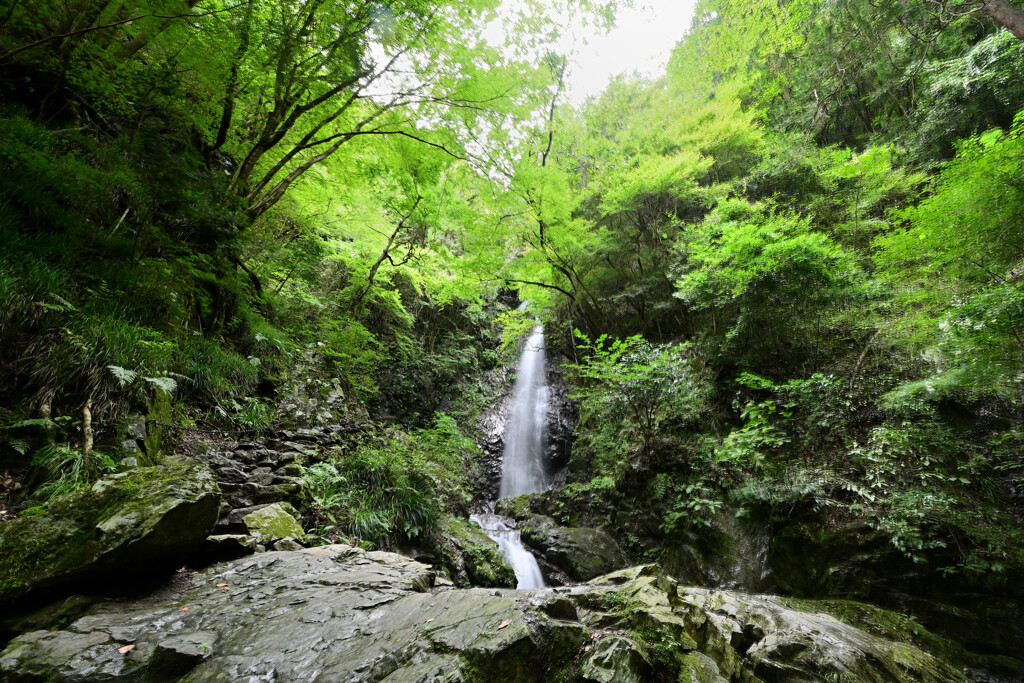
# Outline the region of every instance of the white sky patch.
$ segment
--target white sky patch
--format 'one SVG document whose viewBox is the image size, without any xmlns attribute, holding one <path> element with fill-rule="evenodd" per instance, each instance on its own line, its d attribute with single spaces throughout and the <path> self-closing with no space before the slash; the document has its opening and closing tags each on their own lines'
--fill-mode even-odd
<svg viewBox="0 0 1024 683">
<path fill-rule="evenodd" d="M 692 20 L 695 0 L 647 0 L 639 7 L 619 11 L 614 28 L 606 35 L 594 35 L 587 38 L 587 44 L 578 46 L 579 53 L 573 61 L 568 93 L 571 102 L 578 106 L 589 96 L 598 94 L 605 89 L 612 77 L 623 73 L 631 74 L 635 72 L 644 77 L 656 77 L 662 74 L 673 49 L 689 28 Z"/>
<path fill-rule="evenodd" d="M 615 25 L 607 34 L 593 27 L 584 27 L 578 18 L 564 17 L 563 32 L 555 46 L 558 51 L 571 55 L 570 70 L 566 79 L 568 100 L 574 105 L 581 105 L 587 98 L 603 91 L 613 77 L 622 74 L 637 74 L 643 77 L 656 77 L 662 75 L 673 48 L 684 36 L 691 24 L 696 0 L 637 0 L 635 7 L 619 9 L 616 14 Z M 498 21 L 488 27 L 488 43 L 500 44 L 504 38 Z M 514 14 L 522 5 L 522 0 L 504 0 L 500 13 Z"/>
</svg>

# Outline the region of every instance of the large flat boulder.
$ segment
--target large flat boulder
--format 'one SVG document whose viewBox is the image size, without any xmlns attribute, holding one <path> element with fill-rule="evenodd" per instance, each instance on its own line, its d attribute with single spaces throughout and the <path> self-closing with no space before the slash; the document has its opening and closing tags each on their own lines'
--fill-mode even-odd
<svg viewBox="0 0 1024 683">
<path fill-rule="evenodd" d="M 94 587 L 95 583 L 127 577 L 135 579 L 178 566 L 203 542 L 217 521 L 220 499 L 216 480 L 207 468 L 187 458 L 173 457 L 154 467 L 138 468 L 99 481 L 91 487 L 56 498 L 40 509 L 0 525 L 0 603 L 18 600 L 36 593 L 68 593 Z"/>
<path fill-rule="evenodd" d="M 968 681 L 960 670 L 915 646 L 910 632 L 891 639 L 771 596 L 682 588 L 655 565 L 631 568 L 577 586 L 530 590 L 435 588 L 431 567 L 397 555 L 336 545 L 301 550 L 265 553 L 210 568 L 191 577 L 191 583 L 135 602 L 104 602 L 60 630 L 38 630 L 18 636 L 0 655 L 0 681 L 59 680 L 64 682 L 165 680 L 198 683 L 218 681 L 499 681 L 506 683 L 550 681 L 829 681 L 840 680 L 943 683 Z"/>
</svg>

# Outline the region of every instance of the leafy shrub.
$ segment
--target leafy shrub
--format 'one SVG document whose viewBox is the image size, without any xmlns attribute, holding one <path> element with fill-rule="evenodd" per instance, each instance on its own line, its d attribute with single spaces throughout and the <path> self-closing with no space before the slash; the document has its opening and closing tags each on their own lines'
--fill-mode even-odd
<svg viewBox="0 0 1024 683">
<path fill-rule="evenodd" d="M 763 207 L 736 201 L 722 203 L 700 226 L 691 227 L 680 243 L 680 263 L 676 294 L 694 309 L 712 312 L 711 328 L 722 331 L 712 337 L 732 362 L 745 361 L 761 366 L 780 368 L 780 358 L 792 359 L 794 344 L 802 350 L 812 350 L 820 338 L 823 320 L 844 300 L 852 297 L 859 270 L 855 260 L 828 236 L 811 231 L 805 219 L 785 215 L 765 215 Z"/>
<path fill-rule="evenodd" d="M 32 498 L 39 501 L 45 501 L 89 485 L 100 475 L 115 471 L 116 465 L 111 457 L 95 450 L 86 458 L 81 451 L 65 445 L 48 445 L 40 449 L 34 456 L 33 465 L 37 470 L 45 473 L 45 480 L 32 492 Z"/>
<path fill-rule="evenodd" d="M 326 538 L 348 535 L 373 546 L 388 546 L 398 542 L 421 542 L 436 532 L 443 513 L 455 511 L 464 512 L 469 496 L 469 482 L 476 445 L 459 432 L 451 418 L 437 414 L 432 428 L 409 433 L 392 429 L 361 437 L 351 450 L 334 450 L 329 460 L 307 468 L 303 475 L 309 485 L 315 508 L 315 522 L 320 536 Z"/>
<path fill-rule="evenodd" d="M 598 421 L 621 415 L 624 428 L 640 436 L 640 455 L 646 454 L 654 437 L 664 422 L 670 419 L 678 424 L 692 424 L 706 412 L 711 389 L 702 357 L 693 345 L 653 345 L 639 336 L 622 339 L 609 339 L 605 334 L 593 341 L 577 330 L 576 335 L 580 341 L 578 348 L 588 354 L 581 363 L 565 365 L 574 375 L 579 388 L 575 397 L 583 399 L 581 410 L 581 423 L 595 417 Z"/>
</svg>

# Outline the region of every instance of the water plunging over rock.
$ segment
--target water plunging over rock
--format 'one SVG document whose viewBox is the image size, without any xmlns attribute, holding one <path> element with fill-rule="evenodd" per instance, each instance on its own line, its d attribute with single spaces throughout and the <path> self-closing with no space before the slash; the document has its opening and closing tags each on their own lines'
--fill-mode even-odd
<svg viewBox="0 0 1024 683">
<path fill-rule="evenodd" d="M 519 362 L 512 406 L 506 432 L 502 468 L 502 475 L 499 489 L 501 497 L 514 496 L 540 491 L 547 487 L 543 459 L 544 455 L 547 414 L 547 386 L 545 373 L 544 335 L 542 326 L 536 326 L 528 339 Z M 509 520 L 493 514 L 493 510 L 471 516 L 498 545 L 514 570 L 520 590 L 545 586 L 536 558 L 522 545 L 519 531 L 512 527 Z"/>
<path fill-rule="evenodd" d="M 501 552 L 512 567 L 517 579 L 517 588 L 523 589 L 544 587 L 545 583 L 536 558 L 526 549 L 521 540 L 520 531 L 511 527 L 508 519 L 491 513 L 473 514 L 470 519 L 478 523 L 488 536 L 498 544 Z"/>
<path fill-rule="evenodd" d="M 547 386 L 545 376 L 545 360 L 543 328 L 537 325 L 528 339 L 519 362 L 512 409 L 506 433 L 500 490 L 500 497 L 518 496 L 543 490 L 547 485 L 543 462 L 547 414 Z"/>
</svg>

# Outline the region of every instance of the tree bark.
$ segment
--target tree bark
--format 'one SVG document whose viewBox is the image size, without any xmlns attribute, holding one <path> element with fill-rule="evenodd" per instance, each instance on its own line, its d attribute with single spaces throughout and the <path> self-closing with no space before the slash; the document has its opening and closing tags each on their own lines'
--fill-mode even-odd
<svg viewBox="0 0 1024 683">
<path fill-rule="evenodd" d="M 976 4 L 981 10 L 997 22 L 1009 30 L 1018 39 L 1024 41 L 1024 9 L 1006 0 L 976 0 Z"/>
<path fill-rule="evenodd" d="M 56 433 L 55 424 L 51 418 L 51 404 L 49 399 L 45 399 L 40 403 L 39 410 L 39 417 L 47 422 L 42 427 L 42 436 L 43 446 L 48 446 L 54 444 L 56 440 Z"/>
<path fill-rule="evenodd" d="M 214 145 L 210 148 L 209 154 L 219 149 L 225 144 L 232 121 L 238 87 L 240 65 L 249 48 L 252 22 L 253 3 L 249 1 L 240 31 L 240 41 L 233 56 L 225 93 L 221 119 Z"/>
<path fill-rule="evenodd" d="M 82 455 L 87 467 L 91 469 L 91 455 L 94 443 L 94 434 L 92 426 L 92 414 L 91 409 L 92 403 L 92 399 L 88 399 L 84 405 L 82 411 L 82 425 L 83 432 Z"/>
<path fill-rule="evenodd" d="M 354 313 L 358 313 L 358 307 L 366 295 L 371 290 L 374 283 L 376 274 L 385 260 L 390 260 L 390 251 L 394 247 L 400 231 L 407 227 L 406 223 L 415 211 L 422 199 L 422 196 L 418 196 L 412 207 L 406 215 L 401 219 L 393 232 L 390 236 L 380 256 L 370 270 L 367 277 L 367 283 L 365 287 L 353 301 L 349 309 Z"/>
</svg>

